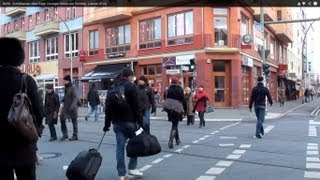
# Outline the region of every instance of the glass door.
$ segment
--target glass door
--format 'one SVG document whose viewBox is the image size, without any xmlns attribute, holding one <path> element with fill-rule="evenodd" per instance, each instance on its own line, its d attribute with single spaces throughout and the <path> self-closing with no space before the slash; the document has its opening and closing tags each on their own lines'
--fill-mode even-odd
<svg viewBox="0 0 320 180">
<path fill-rule="evenodd" d="M 226 89 L 225 85 L 226 83 L 225 76 L 224 76 L 218 75 L 220 76 L 214 76 L 214 104 L 220 106 L 225 106 L 226 98 L 225 99 Z"/>
</svg>

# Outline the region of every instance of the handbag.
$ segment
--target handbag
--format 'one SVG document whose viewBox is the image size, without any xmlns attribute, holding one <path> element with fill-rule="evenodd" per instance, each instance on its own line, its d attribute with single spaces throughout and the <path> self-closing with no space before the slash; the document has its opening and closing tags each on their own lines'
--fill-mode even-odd
<svg viewBox="0 0 320 180">
<path fill-rule="evenodd" d="M 27 93 L 27 83 L 26 79 L 27 75 L 23 73 L 22 77 L 22 81 L 21 86 L 19 93 L 15 94 L 13 98 L 13 102 L 10 108 L 8 115 L 8 120 L 9 124 L 13 126 L 17 131 L 20 134 L 25 138 L 28 142 L 33 143 L 37 142 L 39 134 L 37 127 L 34 121 L 35 117 L 33 113 L 32 106 L 31 102 L 26 93 Z M 24 89 L 22 88 L 25 87 Z"/>
<path fill-rule="evenodd" d="M 207 107 L 206 105 L 206 113 L 210 113 L 215 111 L 214 107 L 212 105 L 208 105 Z"/>
<path fill-rule="evenodd" d="M 182 114 L 184 111 L 183 106 L 181 102 L 175 99 L 169 98 L 167 98 L 164 103 L 163 107 L 163 111 L 169 112 L 173 111 L 177 113 Z"/>
<path fill-rule="evenodd" d="M 135 132 L 135 136 L 130 139 L 126 147 L 127 156 L 130 157 L 142 157 L 151 156 L 157 154 L 161 152 L 161 147 L 159 142 L 156 137 L 156 136 L 145 133 L 141 127 Z"/>
</svg>

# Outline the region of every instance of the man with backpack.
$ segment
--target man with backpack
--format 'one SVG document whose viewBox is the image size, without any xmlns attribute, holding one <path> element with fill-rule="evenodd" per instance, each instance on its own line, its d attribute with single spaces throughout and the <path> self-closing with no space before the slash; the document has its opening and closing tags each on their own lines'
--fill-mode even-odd
<svg viewBox="0 0 320 180">
<path fill-rule="evenodd" d="M 116 151 L 117 169 L 120 180 L 124 180 L 126 176 L 125 155 L 125 145 L 128 138 L 132 138 L 135 134 L 138 129 L 137 124 L 143 127 L 143 120 L 141 108 L 138 102 L 138 91 L 135 84 L 132 83 L 133 73 L 134 72 L 130 69 L 126 69 L 128 68 L 122 70 L 121 76 L 119 81 L 114 85 L 113 89 L 109 89 L 108 93 L 105 105 L 106 105 L 105 112 L 105 125 L 103 129 L 105 132 L 110 130 L 111 121 L 113 125 L 113 129 L 115 133 L 117 145 Z M 134 176 L 143 176 L 143 173 L 137 169 L 137 157 L 131 157 L 129 162 L 128 169 L 129 169 L 128 174 Z"/>
<path fill-rule="evenodd" d="M 99 94 L 95 87 L 95 85 L 96 84 L 92 83 L 91 87 L 87 95 L 87 99 L 89 103 L 90 107 L 90 113 L 85 116 L 85 120 L 88 121 L 89 116 L 93 114 L 94 112 L 95 121 L 97 122 L 99 118 L 98 105 L 99 107 L 100 101 Z"/>
</svg>

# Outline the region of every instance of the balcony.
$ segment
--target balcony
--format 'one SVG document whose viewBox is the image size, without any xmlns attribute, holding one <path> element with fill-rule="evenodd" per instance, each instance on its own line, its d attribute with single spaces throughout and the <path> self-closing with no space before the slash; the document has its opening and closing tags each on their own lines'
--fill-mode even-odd
<svg viewBox="0 0 320 180">
<path fill-rule="evenodd" d="M 24 30 L 16 30 L 16 31 L 6 34 L 5 37 L 17 38 L 18 39 L 21 41 L 26 41 L 26 31 Z"/>
<path fill-rule="evenodd" d="M 106 23 L 109 22 L 117 21 L 130 18 L 132 17 L 131 8 L 132 7 L 103 7 L 105 8 L 100 8 L 96 9 L 92 8 L 87 8 L 84 13 L 84 24 Z"/>
<path fill-rule="evenodd" d="M 288 44 L 288 43 L 292 43 L 293 38 L 292 25 L 293 24 L 273 24 L 275 25 L 271 25 L 274 29 L 276 32 L 276 34 L 275 34 L 278 39 L 282 42 Z"/>
<path fill-rule="evenodd" d="M 5 12 L 5 14 L 6 16 L 15 17 L 19 15 L 24 14 L 26 11 L 26 7 L 6 7 Z"/>
<path fill-rule="evenodd" d="M 49 21 L 51 22 L 47 22 L 42 24 L 36 25 L 34 32 L 35 35 L 38 36 L 47 36 L 53 34 L 58 33 L 60 32 L 59 27 L 59 22 L 57 21 Z"/>
<path fill-rule="evenodd" d="M 265 7 L 264 10 L 264 19 L 265 23 L 267 21 L 272 21 L 276 20 L 276 14 L 275 10 L 270 7 Z M 260 22 L 260 7 L 256 7 L 252 8 L 254 9 L 254 19 L 258 22 Z"/>
</svg>

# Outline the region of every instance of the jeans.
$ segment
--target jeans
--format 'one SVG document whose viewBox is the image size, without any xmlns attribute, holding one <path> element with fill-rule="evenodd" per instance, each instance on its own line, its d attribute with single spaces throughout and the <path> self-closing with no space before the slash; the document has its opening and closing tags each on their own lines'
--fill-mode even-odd
<svg viewBox="0 0 320 180">
<path fill-rule="evenodd" d="M 14 175 L 13 171 L 14 169 L 17 177 L 17 180 L 36 180 L 36 170 L 35 163 L 31 163 L 30 165 L 25 165 L 21 166 L 11 167 L 5 166 L 7 167 L 2 167 L 0 166 L 1 169 L 0 174 L 0 179 L 3 180 L 14 180 Z"/>
<path fill-rule="evenodd" d="M 266 107 L 264 106 L 255 106 L 255 113 L 257 118 L 256 131 L 255 135 L 258 136 L 261 134 L 264 135 L 264 131 L 263 124 L 265 117 L 265 111 Z"/>
<path fill-rule="evenodd" d="M 55 126 L 53 123 L 49 123 L 48 125 L 50 132 L 51 139 L 52 138 L 57 138 Z"/>
<path fill-rule="evenodd" d="M 96 121 L 100 120 L 99 119 L 99 115 L 98 106 L 91 106 L 89 112 L 86 116 L 87 118 L 93 114 L 94 114 L 95 120 Z"/>
<path fill-rule="evenodd" d="M 144 117 L 144 127 L 143 127 L 146 133 L 150 134 L 150 123 L 151 109 L 147 109 L 149 110 L 145 110 L 143 113 Z"/>
<path fill-rule="evenodd" d="M 202 112 L 198 112 L 200 121 L 199 127 L 203 126 L 204 128 L 205 124 L 204 115 L 205 112 L 204 111 Z"/>
<path fill-rule="evenodd" d="M 61 124 L 61 129 L 63 136 L 64 137 L 68 137 L 68 133 L 66 123 L 66 119 L 64 119 L 60 118 Z M 78 123 L 76 118 L 74 118 L 73 120 L 72 118 L 73 130 L 73 136 L 78 137 Z"/>
<path fill-rule="evenodd" d="M 133 138 L 131 137 L 135 136 L 135 131 L 137 130 L 137 126 L 135 123 L 131 122 L 117 122 L 113 124 L 113 129 L 115 133 L 117 145 L 116 146 L 116 156 L 118 175 L 120 176 L 124 176 L 126 175 L 125 156 L 125 145 L 128 139 L 129 138 Z M 136 169 L 137 165 L 137 157 L 131 157 L 129 161 L 128 167 L 130 171 L 131 170 Z"/>
</svg>

